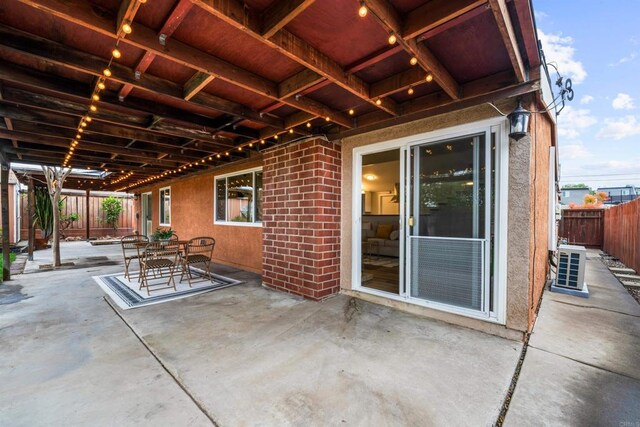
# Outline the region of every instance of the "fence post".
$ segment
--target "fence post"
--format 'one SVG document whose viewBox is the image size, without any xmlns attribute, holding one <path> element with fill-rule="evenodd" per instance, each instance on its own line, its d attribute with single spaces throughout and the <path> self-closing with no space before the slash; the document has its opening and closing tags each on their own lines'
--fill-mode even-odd
<svg viewBox="0 0 640 427">
<path fill-rule="evenodd" d="M 10 270 L 10 265 L 9 220 L 9 195 L 8 191 L 9 169 L 9 165 L 3 158 L 0 167 L 0 199 L 2 218 L 2 258 L 3 262 L 2 275 L 2 281 L 7 281 L 11 279 Z"/>
<path fill-rule="evenodd" d="M 35 196 L 33 178 L 30 176 L 28 179 L 27 202 L 28 210 L 27 208 L 28 226 L 28 260 L 33 261 L 33 255 L 35 240 L 35 227 L 34 220 Z"/>
</svg>

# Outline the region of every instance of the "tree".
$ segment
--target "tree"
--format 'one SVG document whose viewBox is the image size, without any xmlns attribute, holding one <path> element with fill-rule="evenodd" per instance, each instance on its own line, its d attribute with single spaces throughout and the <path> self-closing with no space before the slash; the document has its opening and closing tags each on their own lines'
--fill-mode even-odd
<svg viewBox="0 0 640 427">
<path fill-rule="evenodd" d="M 70 173 L 72 169 L 60 167 L 42 166 L 42 169 L 46 179 L 49 195 L 51 199 L 52 206 L 58 207 L 60 203 L 63 186 L 65 180 Z M 58 268 L 61 264 L 60 255 L 60 209 L 53 209 L 53 215 L 52 250 L 53 252 L 54 266 Z"/>
<path fill-rule="evenodd" d="M 102 208 L 104 212 L 104 222 L 110 226 L 116 231 L 118 227 L 118 223 L 119 217 L 123 209 L 121 201 L 113 196 L 109 196 L 103 200 L 102 204 Z"/>
<path fill-rule="evenodd" d="M 569 184 L 565 185 L 562 187 L 563 189 L 582 188 L 589 188 L 591 191 L 591 188 L 585 184 L 583 183 L 579 183 L 577 184 Z"/>
</svg>

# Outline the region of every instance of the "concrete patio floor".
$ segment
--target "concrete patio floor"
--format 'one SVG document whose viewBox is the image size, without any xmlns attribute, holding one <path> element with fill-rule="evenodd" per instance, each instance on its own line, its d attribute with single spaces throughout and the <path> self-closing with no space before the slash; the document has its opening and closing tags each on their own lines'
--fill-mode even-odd
<svg viewBox="0 0 640 427">
<path fill-rule="evenodd" d="M 505 422 L 506 426 L 571 425 L 579 426 L 592 425 L 606 425 L 626 427 L 640 425 L 640 306 L 599 259 L 597 250 L 589 250 L 585 275 L 591 296 L 587 299 L 545 291 L 538 319 L 532 334 L 518 381 Z"/>
<path fill-rule="evenodd" d="M 117 264 L 18 275 L 11 283 L 14 297 L 1 299 L 12 303 L 0 306 L 0 341 L 7 344 L 0 346 L 0 425 L 222 425 L 491 425 L 497 419 L 523 344 L 340 296 L 316 303 L 261 288 L 258 275 L 218 266 L 217 273 L 245 280 L 245 284 L 159 305 L 115 312 L 90 276 L 123 270 Z M 63 244 L 63 258 L 105 255 L 115 260 L 120 257 L 118 246 L 92 247 L 82 242 Z M 36 260 L 44 261 L 50 251 L 37 254 Z"/>
</svg>

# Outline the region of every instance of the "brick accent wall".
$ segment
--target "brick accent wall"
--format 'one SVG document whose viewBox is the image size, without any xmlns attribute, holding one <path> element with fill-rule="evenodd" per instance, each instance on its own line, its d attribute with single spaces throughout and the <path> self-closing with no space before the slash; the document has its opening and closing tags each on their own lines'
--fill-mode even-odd
<svg viewBox="0 0 640 427">
<path fill-rule="evenodd" d="M 320 300 L 338 292 L 340 285 L 339 279 L 340 251 L 340 205 L 341 153 L 339 145 L 320 138 L 315 138 L 275 147 L 263 153 L 264 164 L 263 171 L 263 283 L 271 288 L 303 296 L 315 300 Z"/>
</svg>

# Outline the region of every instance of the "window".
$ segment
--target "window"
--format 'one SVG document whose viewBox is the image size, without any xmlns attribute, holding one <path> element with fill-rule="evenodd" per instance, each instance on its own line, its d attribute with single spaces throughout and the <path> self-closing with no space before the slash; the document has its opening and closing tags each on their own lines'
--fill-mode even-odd
<svg viewBox="0 0 640 427">
<path fill-rule="evenodd" d="M 218 177 L 215 182 L 215 222 L 219 223 L 230 222 L 228 223 L 259 224 L 262 222 L 262 169 L 257 169 L 243 172 L 236 174 Z"/>
<path fill-rule="evenodd" d="M 160 188 L 159 204 L 160 210 L 159 214 L 160 222 L 160 226 L 170 226 L 171 222 L 171 191 L 170 187 Z"/>
<path fill-rule="evenodd" d="M 570 191 L 564 191 L 563 197 L 570 197 Z"/>
</svg>

